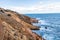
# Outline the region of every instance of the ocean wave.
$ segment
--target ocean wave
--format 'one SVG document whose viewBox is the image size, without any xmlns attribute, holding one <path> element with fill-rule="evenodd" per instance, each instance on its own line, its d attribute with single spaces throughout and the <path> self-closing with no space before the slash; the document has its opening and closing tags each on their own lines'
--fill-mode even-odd
<svg viewBox="0 0 60 40">
<path fill-rule="evenodd" d="M 39 20 L 38 23 L 40 23 L 42 25 L 51 25 L 45 20 Z"/>
<path fill-rule="evenodd" d="M 47 34 L 44 34 L 43 37 L 44 38 L 47 40 L 54 40 L 54 35 L 50 34 L 51 35 Z"/>
<path fill-rule="evenodd" d="M 45 25 L 49 23 L 46 23 L 46 21 L 41 19 L 42 18 L 36 18 L 38 21 L 38 25 L 39 23 L 44 25 L 45 23 Z"/>
<path fill-rule="evenodd" d="M 42 18 L 37 18 L 35 19 L 40 20 Z"/>
<path fill-rule="evenodd" d="M 60 14 L 44 14 L 42 15 L 40 14 L 40 15 L 38 14 L 38 15 L 33 15 L 32 17 L 36 18 L 38 20 L 38 23 L 35 24 L 33 24 L 38 26 L 38 25 L 41 27 L 39 31 L 36 31 L 34 30 L 34 32 L 36 32 L 37 34 L 42 35 L 43 38 L 47 40 L 60 40 Z M 47 27 L 46 29 L 45 27 Z M 39 15 L 39 16 L 38 16 Z"/>
</svg>

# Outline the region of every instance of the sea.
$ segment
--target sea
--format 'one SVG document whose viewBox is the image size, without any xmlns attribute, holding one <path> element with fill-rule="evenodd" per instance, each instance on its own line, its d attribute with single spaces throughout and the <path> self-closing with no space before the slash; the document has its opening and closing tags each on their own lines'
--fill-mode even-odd
<svg viewBox="0 0 60 40">
<path fill-rule="evenodd" d="M 32 18 L 36 18 L 38 21 L 38 23 L 32 23 L 33 25 L 41 27 L 40 28 L 40 30 L 32 30 L 32 31 L 37 33 L 39 35 L 43 37 L 44 39 L 49 40 L 60 40 L 60 14 L 58 13 L 53 13 L 49 14 L 24 14 Z"/>
</svg>

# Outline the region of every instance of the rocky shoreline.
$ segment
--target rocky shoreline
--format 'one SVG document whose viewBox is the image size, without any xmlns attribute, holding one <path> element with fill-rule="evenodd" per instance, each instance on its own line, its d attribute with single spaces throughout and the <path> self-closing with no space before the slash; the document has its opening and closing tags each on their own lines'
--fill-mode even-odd
<svg viewBox="0 0 60 40">
<path fill-rule="evenodd" d="M 38 23 L 38 20 L 34 19 L 36 18 L 31 18 L 27 16 L 17 13 L 17 12 L 6 9 L 0 8 L 0 40 L 44 40 L 42 37 L 37 34 L 31 31 L 34 30 L 39 30 L 39 27 L 31 25 L 33 24 L 31 23 Z"/>
</svg>

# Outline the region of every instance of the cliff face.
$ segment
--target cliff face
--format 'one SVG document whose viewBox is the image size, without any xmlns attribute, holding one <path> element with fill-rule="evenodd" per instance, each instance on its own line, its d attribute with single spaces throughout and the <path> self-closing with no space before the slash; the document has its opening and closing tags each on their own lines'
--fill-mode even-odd
<svg viewBox="0 0 60 40">
<path fill-rule="evenodd" d="M 34 22 L 38 22 L 37 21 L 36 19 L 33 19 L 27 16 L 20 14 L 19 14 L 16 12 L 10 10 L 6 10 L 2 8 L 0 8 L 0 40 L 43 40 L 43 38 L 35 33 L 34 33 L 30 30 L 38 30 L 40 29 L 36 26 L 34 26 L 30 23 Z"/>
</svg>

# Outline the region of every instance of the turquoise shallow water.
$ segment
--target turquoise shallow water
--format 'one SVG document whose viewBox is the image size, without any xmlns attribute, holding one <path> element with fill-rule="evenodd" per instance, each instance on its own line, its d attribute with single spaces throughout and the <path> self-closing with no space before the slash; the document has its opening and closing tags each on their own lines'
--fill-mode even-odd
<svg viewBox="0 0 60 40">
<path fill-rule="evenodd" d="M 40 26 L 41 26 L 40 30 L 33 30 L 33 32 L 35 32 L 40 35 L 47 40 L 60 40 L 60 14 L 56 14 L 58 13 L 54 14 L 24 14 L 30 17 L 35 18 L 39 20 L 39 23 L 33 23 L 33 25 Z M 46 26 L 47 28 L 48 29 L 45 28 Z"/>
</svg>

